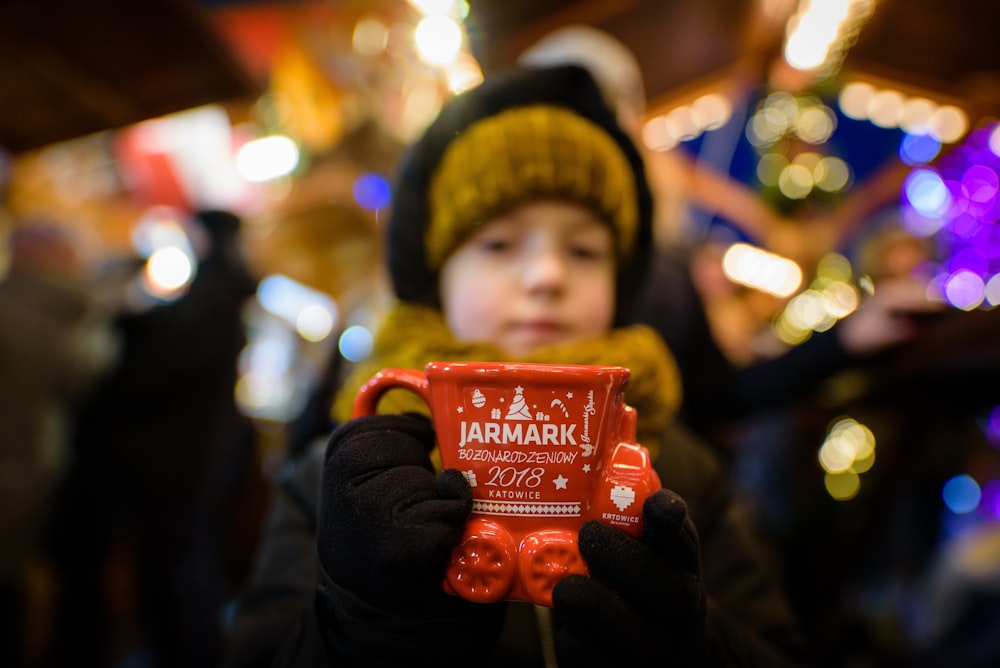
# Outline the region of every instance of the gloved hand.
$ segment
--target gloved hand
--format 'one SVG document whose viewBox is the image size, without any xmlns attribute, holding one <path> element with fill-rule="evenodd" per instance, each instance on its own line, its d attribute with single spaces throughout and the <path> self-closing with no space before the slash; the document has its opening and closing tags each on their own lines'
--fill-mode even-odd
<svg viewBox="0 0 1000 668">
<path fill-rule="evenodd" d="M 327 448 L 318 515 L 317 540 L 318 555 L 325 577 L 325 601 L 331 624 L 338 627 L 333 642 L 339 652 L 352 652 L 372 660 L 374 656 L 414 658 L 415 653 L 439 645 L 450 652 L 462 652 L 462 643 L 479 644 L 495 642 L 503 620 L 503 604 L 479 605 L 445 593 L 441 586 L 450 552 L 460 538 L 472 508 L 472 491 L 462 474 L 454 469 L 435 474 L 428 455 L 436 440 L 430 421 L 421 415 L 370 415 L 346 422 L 333 432 Z M 493 648 L 477 646 L 479 656 Z M 372 646 L 365 647 L 365 638 L 370 638 Z"/>
<path fill-rule="evenodd" d="M 699 537 L 682 498 L 668 489 L 661 489 L 644 502 L 642 540 L 634 539 L 618 529 L 594 520 L 580 528 L 578 547 L 590 570 L 592 576 L 570 575 L 562 579 L 553 589 L 553 608 L 565 618 L 554 640 L 560 666 L 568 668 L 616 665 L 707 666 L 756 665 L 781 665 L 785 662 L 771 648 L 724 613 L 717 611 L 707 596 L 701 574 Z"/>
<path fill-rule="evenodd" d="M 695 666 L 705 665 L 707 600 L 701 577 L 698 536 L 683 499 L 665 488 L 646 499 L 643 510 L 643 534 L 641 542 L 611 526 L 595 521 L 587 522 L 579 531 L 579 548 L 591 571 L 591 577 L 572 575 L 563 578 L 553 589 L 553 607 L 567 619 L 556 636 L 556 649 L 561 666 L 579 666 L 636 665 Z"/>
</svg>

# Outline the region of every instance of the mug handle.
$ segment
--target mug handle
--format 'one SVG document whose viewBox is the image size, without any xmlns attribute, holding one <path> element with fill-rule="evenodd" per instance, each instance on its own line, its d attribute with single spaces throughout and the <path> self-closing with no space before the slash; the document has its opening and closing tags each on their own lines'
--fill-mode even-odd
<svg viewBox="0 0 1000 668">
<path fill-rule="evenodd" d="M 407 389 L 419 395 L 428 406 L 432 406 L 428 381 L 424 372 L 418 370 L 397 368 L 387 368 L 378 372 L 361 387 L 355 397 L 352 408 L 352 418 L 356 418 L 375 414 L 379 400 L 385 393 L 394 388 Z"/>
</svg>

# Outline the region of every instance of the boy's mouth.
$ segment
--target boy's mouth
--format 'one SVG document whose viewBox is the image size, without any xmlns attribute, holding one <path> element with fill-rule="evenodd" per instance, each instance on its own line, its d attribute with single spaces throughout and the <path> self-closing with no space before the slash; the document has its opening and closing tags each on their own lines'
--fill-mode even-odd
<svg viewBox="0 0 1000 668">
<path fill-rule="evenodd" d="M 550 320 L 533 320 L 529 321 L 523 321 L 515 323 L 511 328 L 512 332 L 519 336 L 534 340 L 550 341 L 559 339 L 565 336 L 566 332 L 566 328 L 558 322 Z"/>
</svg>

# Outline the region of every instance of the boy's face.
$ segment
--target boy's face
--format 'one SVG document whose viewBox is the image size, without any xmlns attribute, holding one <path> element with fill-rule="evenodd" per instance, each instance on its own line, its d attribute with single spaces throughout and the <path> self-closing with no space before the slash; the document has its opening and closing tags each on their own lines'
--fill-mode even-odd
<svg viewBox="0 0 1000 668">
<path fill-rule="evenodd" d="M 440 290 L 446 322 L 457 341 L 493 343 L 514 357 L 521 357 L 543 346 L 591 338 L 606 333 L 614 318 L 616 269 L 613 238 L 609 227 L 585 207 L 567 202 L 545 200 L 524 204 L 482 225 L 447 258 L 441 271 Z"/>
</svg>

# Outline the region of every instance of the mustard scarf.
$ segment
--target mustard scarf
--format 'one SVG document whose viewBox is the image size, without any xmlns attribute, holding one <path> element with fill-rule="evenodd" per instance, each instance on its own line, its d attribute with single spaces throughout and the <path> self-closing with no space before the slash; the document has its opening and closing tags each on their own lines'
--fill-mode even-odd
<svg viewBox="0 0 1000 668">
<path fill-rule="evenodd" d="M 680 375 L 676 363 L 660 336 L 648 326 L 636 325 L 613 329 L 603 336 L 587 341 L 547 347 L 536 351 L 527 357 L 514 359 L 490 344 L 458 342 L 452 336 L 440 312 L 430 307 L 399 302 L 387 315 L 377 334 L 372 355 L 355 367 L 335 397 L 331 413 L 338 423 L 350 418 L 354 397 L 361 386 L 383 368 L 423 369 L 430 361 L 497 361 L 623 366 L 631 370 L 631 378 L 625 392 L 625 401 L 636 409 L 638 440 L 649 449 L 654 459 L 658 453 L 659 435 L 676 413 L 682 396 Z M 430 412 L 421 399 L 411 392 L 403 390 L 389 390 L 379 402 L 379 412 L 387 413 L 418 412 L 426 415 Z"/>
</svg>

